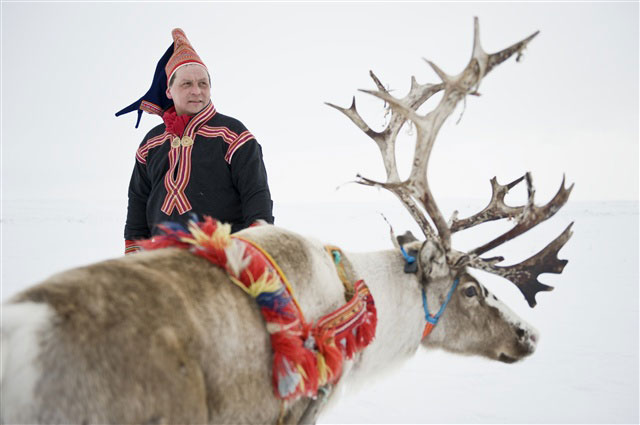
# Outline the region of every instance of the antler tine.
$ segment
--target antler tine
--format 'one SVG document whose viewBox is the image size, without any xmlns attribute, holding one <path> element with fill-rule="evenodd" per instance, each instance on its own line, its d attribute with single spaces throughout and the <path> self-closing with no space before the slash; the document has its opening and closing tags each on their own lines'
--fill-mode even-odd
<svg viewBox="0 0 640 425">
<path fill-rule="evenodd" d="M 379 182 L 369 179 L 358 174 L 356 182 L 363 185 L 380 187 L 390 191 L 397 197 L 409 212 L 421 229 L 426 238 L 433 240 L 436 240 L 436 235 L 433 229 L 423 213 L 406 189 L 404 183 L 386 182 L 388 183 Z"/>
<path fill-rule="evenodd" d="M 355 98 L 354 96 L 350 108 L 344 108 L 325 101 L 325 104 L 343 113 L 359 128 L 372 139 L 375 141 L 382 155 L 388 182 L 399 182 L 400 178 L 397 169 L 395 153 L 395 141 L 400 130 L 406 119 L 392 110 L 392 116 L 386 128 L 381 133 L 371 129 L 362 118 L 358 112 L 356 106 Z M 432 96 L 444 87 L 442 84 L 430 84 L 420 85 L 412 77 L 412 85 L 409 93 L 405 98 L 410 105 L 416 109 Z M 388 93 L 387 90 L 374 73 L 370 70 L 370 76 L 380 91 Z"/>
<path fill-rule="evenodd" d="M 356 106 L 355 96 L 354 95 L 350 108 L 345 108 L 326 102 L 325 104 L 345 114 L 359 128 L 372 139 L 375 141 L 381 153 L 383 160 L 387 177 L 387 181 L 400 181 L 396 164 L 394 143 L 390 143 L 387 135 L 383 132 L 377 132 L 373 130 L 367 125 L 358 112 Z"/>
<path fill-rule="evenodd" d="M 506 218 L 513 218 L 521 215 L 525 207 L 524 206 L 516 207 L 512 207 L 505 204 L 504 199 L 509 190 L 525 179 L 525 175 L 519 178 L 506 185 L 500 185 L 497 181 L 495 175 L 490 181 L 492 188 L 492 195 L 489 204 L 481 211 L 467 218 L 458 220 L 455 216 L 451 221 L 450 228 L 452 233 L 458 232 L 485 222 Z"/>
<path fill-rule="evenodd" d="M 509 58 L 515 53 L 517 53 L 516 61 L 519 62 L 522 55 L 522 51 L 526 48 L 529 42 L 539 34 L 539 31 L 534 32 L 532 35 L 500 51 L 490 54 L 486 53 L 482 47 L 480 42 L 479 23 L 478 18 L 474 16 L 474 40 L 472 58 L 476 58 L 478 60 L 479 72 L 481 78 L 475 86 L 476 91 L 480 84 L 480 80 L 497 66 Z"/>
<path fill-rule="evenodd" d="M 411 109 L 416 110 L 427 100 L 436 93 L 440 91 L 444 88 L 444 84 L 429 84 L 419 85 L 412 75 L 411 82 L 411 87 L 409 93 L 400 101 L 410 106 Z M 391 107 L 391 119 L 382 134 L 387 139 L 387 143 L 391 146 L 395 153 L 395 144 L 399 131 L 407 120 L 404 114 L 400 113 Z M 380 91 L 390 95 L 389 91 L 383 85 L 373 71 L 370 71 L 370 76 Z M 397 181 L 401 181 L 398 177 Z"/>
<path fill-rule="evenodd" d="M 485 75 L 498 65 L 505 61 L 515 53 L 517 53 L 516 60 L 518 63 L 520 60 L 522 55 L 522 51 L 526 48 L 529 42 L 538 35 L 540 31 L 536 31 L 528 37 L 498 52 L 493 53 L 488 55 L 488 60 L 487 67 L 485 71 Z"/>
<path fill-rule="evenodd" d="M 340 111 L 350 118 L 354 124 L 370 137 L 374 139 L 382 134 L 375 131 L 370 128 L 362 118 L 358 112 L 356 106 L 355 95 L 352 99 L 352 105 L 348 108 L 344 108 L 325 101 L 325 104 Z"/>
<path fill-rule="evenodd" d="M 376 85 L 380 91 L 388 92 L 388 91 L 384 86 L 376 75 L 370 69 L 369 74 L 370 76 L 373 80 Z"/>
<path fill-rule="evenodd" d="M 552 291 L 553 287 L 543 284 L 538 280 L 538 276 L 543 273 L 550 273 L 561 274 L 569 260 L 560 260 L 557 256 L 559 251 L 566 243 L 572 235 L 571 227 L 574 225 L 572 222 L 557 238 L 550 243 L 542 250 L 533 256 L 517 264 L 504 267 L 494 265 L 503 260 L 502 257 L 498 257 L 486 259 L 476 257 L 468 263 L 469 266 L 502 276 L 515 284 L 524 296 L 530 307 L 534 307 L 536 303 L 535 297 L 538 292 L 545 291 Z"/>
<path fill-rule="evenodd" d="M 573 183 L 569 188 L 565 188 L 565 180 L 564 176 L 560 187 L 553 199 L 543 206 L 539 207 L 533 203 L 533 197 L 534 191 L 531 182 L 530 172 L 525 175 L 528 184 L 529 196 L 527 206 L 523 208 L 522 213 L 517 217 L 518 223 L 510 230 L 506 232 L 489 242 L 469 252 L 469 256 L 478 256 L 522 234 L 551 217 L 565 204 L 574 186 Z"/>
</svg>

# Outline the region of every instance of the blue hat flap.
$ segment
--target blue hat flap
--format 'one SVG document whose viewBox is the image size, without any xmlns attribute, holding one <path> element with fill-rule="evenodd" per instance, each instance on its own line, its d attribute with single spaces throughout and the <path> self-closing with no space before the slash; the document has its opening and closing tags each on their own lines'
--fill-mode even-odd
<svg viewBox="0 0 640 425">
<path fill-rule="evenodd" d="M 157 64 L 151 87 L 141 98 L 130 105 L 119 111 L 115 115 L 116 117 L 133 111 L 138 110 L 138 116 L 135 128 L 138 128 L 141 118 L 143 110 L 144 111 L 161 116 L 164 111 L 173 105 L 173 101 L 166 96 L 167 82 L 167 76 L 165 71 L 165 67 L 174 52 L 174 45 L 173 42 Z"/>
</svg>

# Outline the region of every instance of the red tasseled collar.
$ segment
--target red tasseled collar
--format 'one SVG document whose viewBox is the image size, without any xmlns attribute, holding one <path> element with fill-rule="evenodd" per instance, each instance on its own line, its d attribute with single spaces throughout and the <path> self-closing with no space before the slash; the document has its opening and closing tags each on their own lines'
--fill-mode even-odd
<svg viewBox="0 0 640 425">
<path fill-rule="evenodd" d="M 175 110 L 175 106 L 172 106 L 164 112 L 162 116 L 164 122 L 166 127 L 166 131 L 179 137 L 182 136 L 185 128 L 193 116 L 186 115 L 182 115 L 178 116 Z"/>
</svg>

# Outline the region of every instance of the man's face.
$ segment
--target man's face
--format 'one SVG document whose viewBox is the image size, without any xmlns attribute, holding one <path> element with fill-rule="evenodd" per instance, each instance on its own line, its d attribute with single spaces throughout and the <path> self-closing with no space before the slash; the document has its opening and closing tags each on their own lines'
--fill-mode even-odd
<svg viewBox="0 0 640 425">
<path fill-rule="evenodd" d="M 173 84 L 167 88 L 166 94 L 168 98 L 173 100 L 177 115 L 194 115 L 201 111 L 210 101 L 210 84 L 208 74 L 204 67 L 197 64 L 191 64 L 180 67 L 175 73 Z"/>
</svg>

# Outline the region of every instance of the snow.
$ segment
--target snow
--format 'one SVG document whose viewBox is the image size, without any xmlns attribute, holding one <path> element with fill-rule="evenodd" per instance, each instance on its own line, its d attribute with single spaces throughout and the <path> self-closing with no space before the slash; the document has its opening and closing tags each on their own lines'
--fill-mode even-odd
<svg viewBox="0 0 640 425">
<path fill-rule="evenodd" d="M 536 309 L 529 309 L 519 292 L 507 281 L 479 272 L 475 274 L 514 310 L 540 331 L 541 339 L 536 353 L 525 361 L 509 365 L 478 358 L 457 356 L 442 352 L 421 351 L 405 365 L 358 392 L 350 391 L 319 419 L 324 423 L 638 423 L 638 202 L 570 202 L 556 216 L 517 241 L 496 250 L 510 262 L 522 260 L 544 246 L 574 220 L 573 236 L 558 256 L 570 260 L 562 276 L 543 274 L 540 281 L 556 286 L 553 292 L 539 294 Z M 121 255 L 123 248 L 122 231 L 126 208 L 126 201 L 4 201 L 2 221 L 2 300 L 58 271 Z M 376 202 L 344 203 L 275 203 L 275 216 L 279 225 L 315 238 L 340 245 L 346 251 L 366 251 L 390 248 L 388 227 L 378 213 L 385 213 L 399 234 L 412 226 L 410 217 L 389 197 Z M 500 227 L 487 224 L 487 229 L 453 239 L 455 247 L 466 248 L 483 243 L 488 235 Z M 446 214 L 458 207 L 462 216 L 483 206 L 483 202 L 475 200 L 444 200 L 442 207 Z"/>
</svg>

